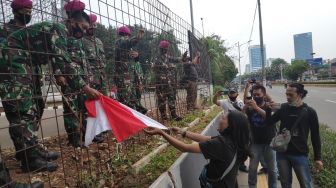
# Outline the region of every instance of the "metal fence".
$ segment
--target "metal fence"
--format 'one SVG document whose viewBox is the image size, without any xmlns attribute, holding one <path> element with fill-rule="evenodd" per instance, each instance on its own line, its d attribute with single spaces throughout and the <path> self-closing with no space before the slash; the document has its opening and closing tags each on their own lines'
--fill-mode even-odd
<svg viewBox="0 0 336 188">
<path fill-rule="evenodd" d="M 78 112 L 74 110 L 67 114 L 63 112 L 64 105 L 62 101 L 63 93 L 61 88 L 56 83 L 53 69 L 48 58 L 47 49 L 40 51 L 37 57 L 33 49 L 25 49 L 28 53 L 27 58 L 31 61 L 38 60 L 46 61 L 43 65 L 34 67 L 41 69 L 28 76 L 34 77 L 33 88 L 41 89 L 42 94 L 34 91 L 30 99 L 37 103 L 41 103 L 35 115 L 40 113 L 41 117 L 34 118 L 37 128 L 33 130 L 39 139 L 39 146 L 42 144 L 50 150 L 58 151 L 61 155 L 57 161 L 58 167 L 56 171 L 39 173 L 38 170 L 28 173 L 20 172 L 20 166 L 24 165 L 14 158 L 16 153 L 27 149 L 27 148 L 15 151 L 8 132 L 9 128 L 27 126 L 27 122 L 21 122 L 25 118 L 18 113 L 12 121 L 19 122 L 14 125 L 7 122 L 10 112 L 4 113 L 6 102 L 18 100 L 14 98 L 9 99 L 2 97 L 3 106 L 0 105 L 0 151 L 2 163 L 6 165 L 14 181 L 29 182 L 35 177 L 40 179 L 51 187 L 93 187 L 91 179 L 103 179 L 107 181 L 101 184 L 110 187 L 120 187 L 123 180 L 128 174 L 127 170 L 119 170 L 138 159 L 138 155 L 134 156 L 129 153 L 142 153 L 148 146 L 153 147 L 158 145 L 144 134 L 140 134 L 118 145 L 112 135 L 108 133 L 108 137 L 102 144 L 94 144 L 87 148 L 77 149 L 67 145 L 67 137 L 63 117 Z M 156 0 L 84 0 L 86 5 L 85 12 L 98 15 L 98 24 L 95 35 L 103 41 L 106 60 L 106 75 L 105 82 L 107 86 L 108 95 L 111 96 L 113 89 L 116 85 L 115 80 L 116 75 L 115 68 L 117 28 L 126 24 L 131 28 L 133 37 L 141 29 L 146 30 L 143 38 L 132 50 L 139 52 L 139 60 L 143 73 L 143 85 L 144 89 L 141 94 L 141 104 L 152 112 L 151 117 L 168 125 L 168 121 L 162 121 L 158 108 L 156 90 L 157 85 L 153 71 L 154 60 L 159 54 L 158 46 L 161 39 L 168 40 L 171 44 L 168 54 L 175 57 L 181 57 L 184 51 L 189 50 L 190 56 L 194 56 L 198 50 L 201 54 L 201 64 L 197 68 L 199 77 L 197 91 L 199 101 L 204 101 L 197 105 L 201 108 L 205 101 L 209 101 L 211 80 L 210 62 L 206 49 L 199 40 L 203 36 L 196 30 L 192 35 L 190 24 L 171 11 L 168 7 Z M 33 6 L 32 21 L 21 30 L 29 30 L 31 25 L 45 21 L 65 23 L 66 15 L 62 7 L 68 1 L 56 0 L 33 0 Z M 178 64 L 173 85 L 177 91 L 175 104 L 178 115 L 183 116 L 187 113 L 186 104 L 186 89 L 180 86 L 180 81 L 186 73 L 184 73 L 182 64 Z M 10 6 L 11 0 L 0 0 L 1 5 L 0 12 L 0 24 L 2 28 L 14 17 Z M 2 60 L 5 55 L 5 47 L 1 46 Z M 72 95 L 84 95 L 81 91 L 71 92 Z M 0 78 L 8 75 L 8 72 L 0 72 Z M 20 77 L 20 73 L 9 73 L 13 76 Z M 4 81 L 3 78 L 0 81 L 0 88 Z M 18 105 L 17 109 L 25 108 Z M 19 54 L 21 49 L 15 49 Z M 2 93 L 1 97 L 7 95 Z M 25 100 L 24 96 L 20 101 Z M 29 43 L 30 40 L 24 42 Z"/>
</svg>

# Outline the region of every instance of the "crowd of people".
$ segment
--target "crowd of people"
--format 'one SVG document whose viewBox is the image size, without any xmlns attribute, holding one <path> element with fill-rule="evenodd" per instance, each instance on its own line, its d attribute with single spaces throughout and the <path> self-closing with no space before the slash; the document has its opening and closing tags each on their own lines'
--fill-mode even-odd
<svg viewBox="0 0 336 188">
<path fill-rule="evenodd" d="M 62 95 L 64 124 L 67 134 L 68 144 L 76 148 L 82 147 L 87 115 L 84 103 L 88 99 L 97 99 L 102 95 L 109 95 L 105 70 L 107 62 L 103 43 L 95 34 L 97 26 L 97 15 L 85 13 L 85 3 L 79 0 L 73 0 L 66 3 L 63 8 L 66 13 L 66 19 L 61 23 L 46 21 L 30 25 L 28 25 L 32 17 L 33 2 L 29 0 L 13 0 L 11 6 L 14 18 L 0 27 L 0 96 L 5 114 L 9 124 L 9 133 L 15 147 L 15 158 L 21 162 L 21 168 L 23 172 L 41 171 L 54 171 L 59 167 L 54 161 L 61 156 L 58 152 L 49 151 L 39 143 L 37 134 L 45 106 L 42 94 L 42 80 L 43 74 L 42 65 L 48 65 L 49 70 L 52 74 L 50 80 L 59 90 Z M 146 115 L 150 111 L 141 104 L 141 98 L 143 90 L 143 75 L 139 58 L 141 54 L 133 49 L 144 36 L 145 30 L 141 28 L 134 38 L 129 26 L 120 26 L 117 31 L 117 39 L 115 43 L 114 60 L 113 82 L 116 87 L 116 99 L 122 103 Z M 184 53 L 182 57 L 173 57 L 167 54 L 171 43 L 167 40 L 162 40 L 158 45 L 159 53 L 153 61 L 153 71 L 155 75 L 156 92 L 159 112 L 162 119 L 167 120 L 168 116 L 177 121 L 183 120 L 176 110 L 177 81 L 176 77 L 176 63 L 182 63 L 192 74 L 187 79 L 187 95 L 188 110 L 195 109 L 197 86 L 197 71 L 194 66 L 200 63 L 200 52 L 192 59 L 188 56 L 188 52 Z M 15 187 L 19 186 L 23 188 L 32 187 L 43 187 L 42 181 L 31 184 L 12 182 L 4 160 L 0 157 L 0 186 Z M 99 143 L 105 139 L 106 133 L 95 136 L 94 141 Z M 166 104 L 168 104 L 169 113 L 166 112 Z"/>
</svg>

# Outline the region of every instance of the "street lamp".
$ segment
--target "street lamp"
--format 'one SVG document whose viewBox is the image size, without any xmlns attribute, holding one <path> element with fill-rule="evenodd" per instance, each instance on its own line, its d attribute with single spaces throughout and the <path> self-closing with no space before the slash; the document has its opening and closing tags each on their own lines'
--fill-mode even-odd
<svg viewBox="0 0 336 188">
<path fill-rule="evenodd" d="M 238 56 L 239 70 L 239 91 L 241 91 L 241 65 L 240 61 L 241 57 L 240 52 L 240 47 L 246 44 L 248 44 L 253 40 L 250 40 L 242 44 L 239 44 L 239 40 L 236 44 L 238 48 Z"/>
<path fill-rule="evenodd" d="M 201 18 L 202 26 L 203 36 L 204 38 L 204 29 L 203 18 Z"/>
</svg>

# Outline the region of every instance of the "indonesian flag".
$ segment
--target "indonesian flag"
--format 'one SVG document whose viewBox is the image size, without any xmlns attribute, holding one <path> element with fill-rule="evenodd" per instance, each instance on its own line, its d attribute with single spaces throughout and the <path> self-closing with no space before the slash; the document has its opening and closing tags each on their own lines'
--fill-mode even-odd
<svg viewBox="0 0 336 188">
<path fill-rule="evenodd" d="M 87 124 L 86 128 L 85 141 L 85 145 L 87 146 L 92 143 L 92 141 L 96 135 L 108 130 L 112 130 L 117 141 L 120 142 L 137 133 L 143 129 L 149 127 L 153 127 L 163 129 L 167 129 L 164 125 L 135 110 L 130 108 L 127 106 L 122 104 L 115 100 L 105 96 L 101 95 L 99 100 L 87 100 L 85 103 L 88 113 Z"/>
</svg>

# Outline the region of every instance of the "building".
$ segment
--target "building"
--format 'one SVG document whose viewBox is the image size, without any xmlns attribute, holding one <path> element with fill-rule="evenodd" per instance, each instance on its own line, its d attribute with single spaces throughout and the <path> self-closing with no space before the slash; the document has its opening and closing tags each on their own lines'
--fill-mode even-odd
<svg viewBox="0 0 336 188">
<path fill-rule="evenodd" d="M 302 60 L 313 59 L 313 53 L 312 34 L 313 33 L 309 32 L 307 33 L 295 34 L 294 37 L 294 41 L 295 59 L 298 60 Z"/>
<path fill-rule="evenodd" d="M 250 64 L 246 64 L 245 69 L 245 73 L 248 74 L 250 73 Z"/>
<path fill-rule="evenodd" d="M 261 51 L 260 45 L 254 45 L 249 47 L 249 54 L 250 68 L 250 72 L 255 72 L 262 68 L 262 64 Z M 266 64 L 266 51 L 265 44 L 263 48 L 264 50 L 264 58 Z"/>
</svg>

